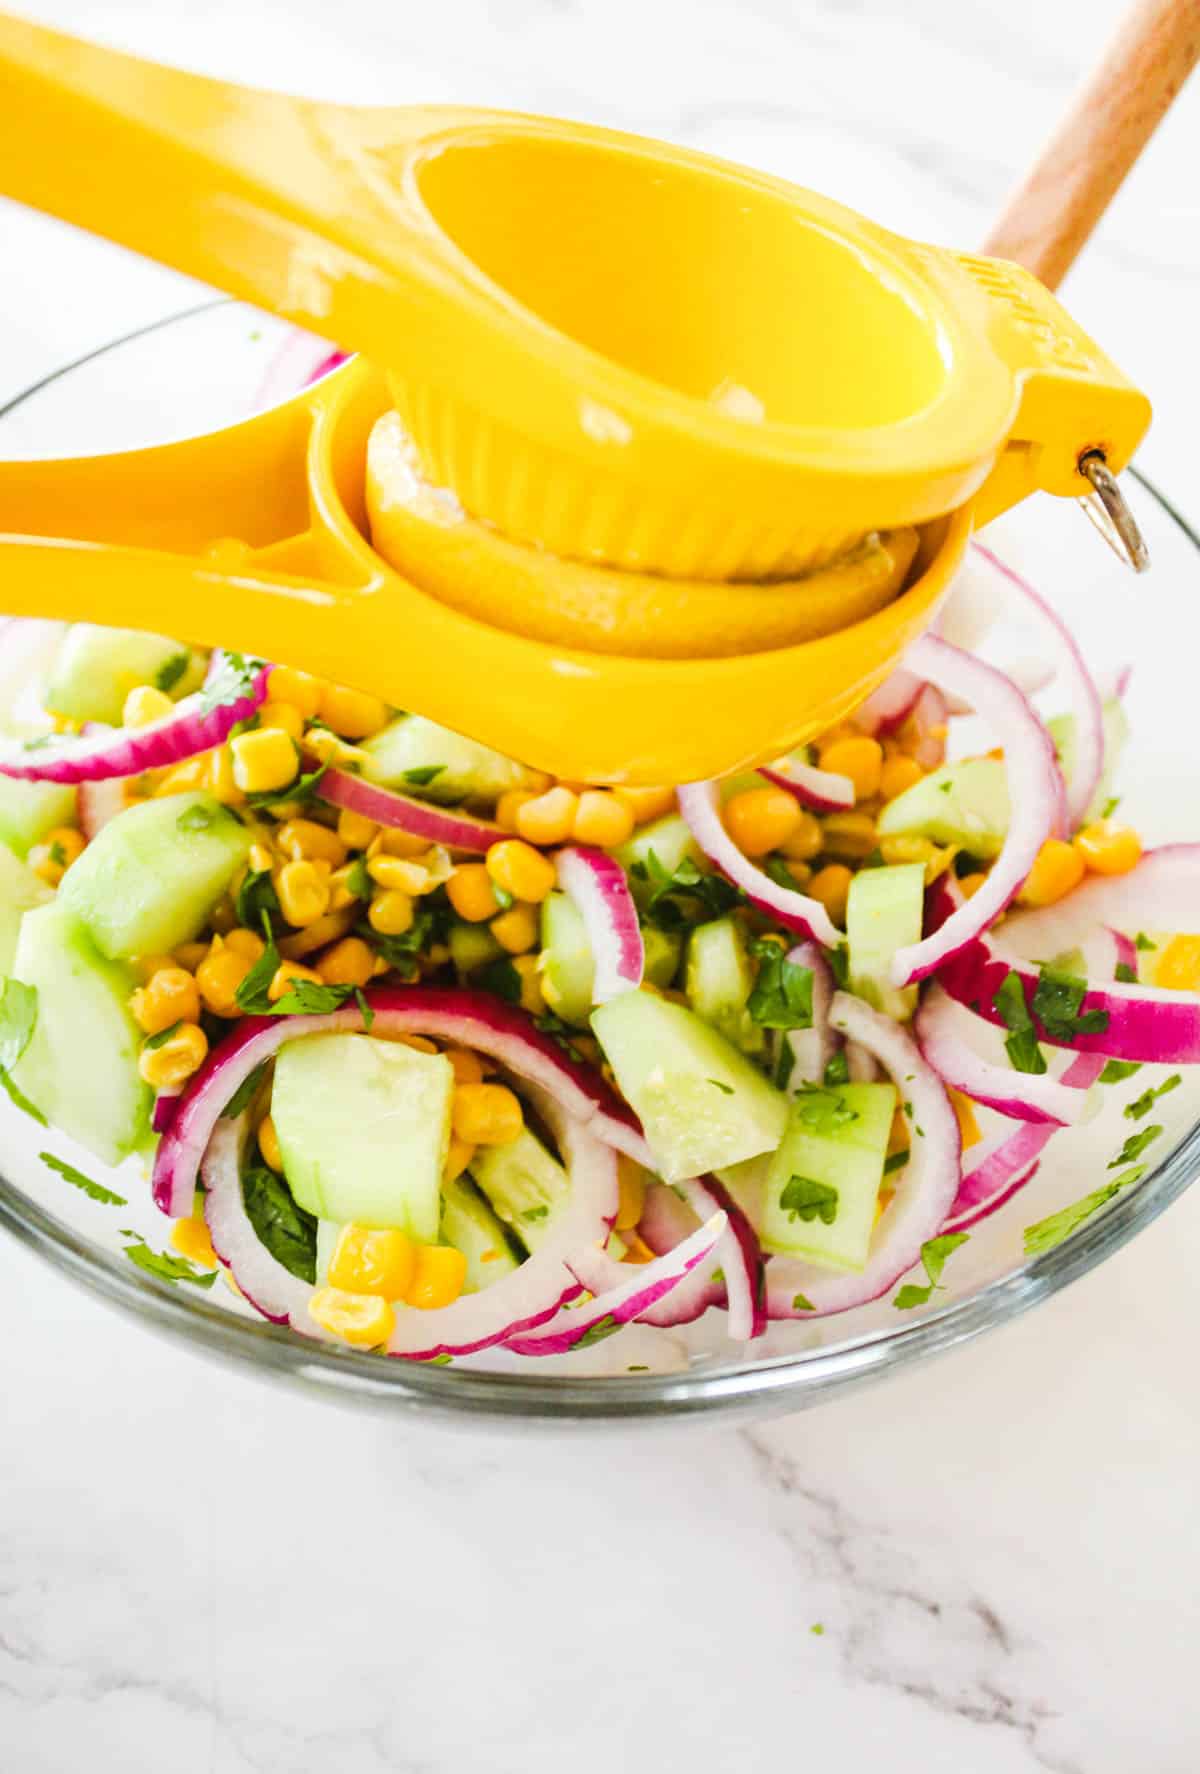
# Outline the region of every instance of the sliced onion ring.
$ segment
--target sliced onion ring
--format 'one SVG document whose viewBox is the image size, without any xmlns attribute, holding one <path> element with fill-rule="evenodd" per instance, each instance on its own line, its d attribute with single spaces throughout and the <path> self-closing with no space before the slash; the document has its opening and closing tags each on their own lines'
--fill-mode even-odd
<svg viewBox="0 0 1200 1774">
<path fill-rule="evenodd" d="M 511 834 L 492 822 L 451 808 L 445 808 L 393 791 L 338 769 L 327 769 L 315 788 L 319 797 L 334 806 L 356 813 L 380 826 L 456 850 L 481 854 Z"/>
<path fill-rule="evenodd" d="M 822 770 L 790 756 L 778 760 L 769 766 L 760 766 L 759 774 L 770 782 L 792 793 L 801 804 L 812 811 L 825 812 L 854 808 L 856 795 L 853 780 L 841 774 Z"/>
<path fill-rule="evenodd" d="M 904 1028 L 851 995 L 839 992 L 834 1000 L 830 1021 L 844 1035 L 870 1050 L 895 1082 L 903 1099 L 912 1104 L 913 1152 L 891 1199 L 875 1227 L 866 1266 L 860 1274 L 841 1274 L 800 1260 L 772 1257 L 766 1268 L 768 1318 L 803 1319 L 840 1313 L 878 1298 L 919 1260 L 923 1243 L 937 1234 L 955 1199 L 960 1179 L 961 1140 L 957 1119 L 943 1083 L 921 1055 L 916 1043 Z"/>
<path fill-rule="evenodd" d="M 714 781 L 689 784 L 678 789 L 679 811 L 704 854 L 733 883 L 744 891 L 751 904 L 782 925 L 830 949 L 842 941 L 824 906 L 814 898 L 779 886 L 742 853 L 727 833 L 721 816 L 719 787 Z"/>
<path fill-rule="evenodd" d="M 1185 929 L 1196 923 L 1196 908 L 1200 900 L 1200 845 L 1174 845 L 1147 852 L 1135 869 L 1120 877 L 1093 877 L 1056 905 L 1013 915 L 998 935 L 979 934 L 942 967 L 938 977 L 950 995 L 993 1023 L 1002 1023 L 993 999 L 1010 970 L 1018 973 L 1031 1011 L 1039 979 L 1039 963 L 1086 943 L 1102 927 Z M 1089 980 L 1080 1012 L 1102 1011 L 1109 1020 L 1103 1031 L 1077 1034 L 1067 1041 L 1050 1034 L 1038 1023 L 1038 1040 L 1077 1052 L 1136 1062 L 1177 1065 L 1200 1063 L 1200 994 L 1117 982 Z M 930 916 L 936 918 L 949 902 L 948 894 L 935 890 L 930 899 Z"/>
<path fill-rule="evenodd" d="M 593 1002 L 599 1005 L 641 984 L 644 966 L 644 948 L 638 916 L 623 867 L 608 853 L 590 846 L 572 846 L 559 851 L 556 861 L 558 885 L 577 908 L 583 922 L 594 961 Z"/>
<path fill-rule="evenodd" d="M 913 672 L 899 667 L 854 711 L 850 718 L 854 725 L 870 736 L 891 732 L 901 725 L 912 711 L 924 686 L 922 679 Z"/>
<path fill-rule="evenodd" d="M 132 776 L 180 762 L 222 744 L 234 726 L 251 716 L 266 696 L 270 667 L 261 668 L 248 695 L 206 709 L 204 690 L 184 699 L 159 720 L 137 729 L 108 729 L 75 738 L 66 738 L 32 751 L 9 745 L 0 750 L 0 774 L 23 780 L 73 784 Z"/>
<path fill-rule="evenodd" d="M 1075 639 L 1055 609 L 1023 577 L 977 540 L 973 545 L 974 553 L 1019 594 L 1036 616 L 1057 659 L 1067 690 L 1075 720 L 1072 772 L 1066 786 L 1066 807 L 1070 831 L 1082 824 L 1102 776 L 1105 754 L 1105 733 L 1100 693 Z"/>
<path fill-rule="evenodd" d="M 726 1297 L 719 1250 L 709 1262 L 699 1266 L 670 1294 L 640 1315 L 640 1322 L 658 1327 L 669 1328 L 693 1322 L 712 1307 L 725 1305 Z M 670 1185 L 656 1181 L 648 1186 L 641 1220 L 638 1229 L 645 1242 L 656 1255 L 666 1254 L 684 1241 L 701 1223 L 700 1218 Z"/>
<path fill-rule="evenodd" d="M 903 987 L 937 971 L 1000 917 L 1027 878 L 1043 844 L 1058 824 L 1061 798 L 1061 778 L 1049 733 L 1025 697 L 999 672 L 931 635 L 924 635 L 909 649 L 908 662 L 945 691 L 962 695 L 993 728 L 1004 747 L 1012 810 L 1009 830 L 1000 853 L 982 886 L 932 933 L 894 955 L 892 980 Z"/>
<path fill-rule="evenodd" d="M 575 1122 L 591 1128 L 599 1140 L 652 1168 L 652 1160 L 634 1115 L 596 1072 L 565 1054 L 523 1011 L 487 993 L 462 989 L 417 986 L 375 988 L 364 995 L 373 1017 L 372 1029 L 382 1036 L 418 1033 L 441 1038 L 489 1054 L 517 1077 L 543 1089 Z M 153 1197 L 162 1211 L 176 1218 L 190 1214 L 201 1160 L 225 1106 L 258 1065 L 273 1057 L 284 1044 L 313 1033 L 364 1030 L 363 1016 L 356 1001 L 328 1014 L 246 1018 L 234 1027 L 187 1085 L 178 1112 L 158 1147 L 152 1178 Z"/>
<path fill-rule="evenodd" d="M 914 1022 L 914 1031 L 924 1057 L 946 1084 L 984 1106 L 1012 1119 L 1059 1127 L 1077 1123 L 1086 1113 L 1087 1099 L 1084 1093 L 1047 1074 L 1032 1074 L 1015 1070 L 1005 1057 L 997 1061 L 984 1057 L 972 1046 L 973 1022 L 979 1023 L 936 982 L 926 992 Z"/>
</svg>

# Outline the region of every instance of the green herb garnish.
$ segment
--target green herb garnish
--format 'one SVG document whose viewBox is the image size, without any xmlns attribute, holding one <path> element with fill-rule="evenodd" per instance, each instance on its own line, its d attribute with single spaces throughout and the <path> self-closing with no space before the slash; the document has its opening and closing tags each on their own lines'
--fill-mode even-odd
<svg viewBox="0 0 1200 1774">
<path fill-rule="evenodd" d="M 759 940 L 751 945 L 750 953 L 759 960 L 759 973 L 746 1005 L 750 1015 L 759 1026 L 786 1030 L 810 1028 L 813 1020 L 813 969 L 790 961 L 781 945 Z"/>
<path fill-rule="evenodd" d="M 837 1218 L 839 1199 L 838 1189 L 819 1180 L 794 1174 L 784 1186 L 780 1198 L 780 1206 L 789 1218 L 810 1222 L 818 1221 L 827 1226 L 832 1225 Z"/>
<path fill-rule="evenodd" d="M 246 657 L 238 653 L 225 651 L 221 653 L 201 694 L 199 711 L 202 715 L 253 696 L 259 675 L 263 669 L 263 661 Z"/>
<path fill-rule="evenodd" d="M 1099 1076 L 1099 1084 L 1113 1084 L 1121 1082 L 1136 1074 L 1141 1068 L 1141 1063 L 1118 1060 L 1108 1060 Z"/>
<path fill-rule="evenodd" d="M 713 1087 L 722 1093 L 730 1096 L 734 1094 L 733 1088 L 726 1083 L 710 1076 L 706 1081 Z"/>
<path fill-rule="evenodd" d="M 614 1334 L 622 1328 L 622 1324 L 611 1313 L 603 1317 L 585 1331 L 579 1339 L 574 1343 L 573 1348 L 578 1349 L 586 1348 Z"/>
<path fill-rule="evenodd" d="M 263 1061 L 251 1071 L 221 1111 L 221 1118 L 234 1120 L 247 1110 L 253 1101 L 261 1085 L 268 1062 Z"/>
<path fill-rule="evenodd" d="M 239 925 L 256 930 L 263 925 L 264 915 L 272 917 L 281 915 L 281 908 L 269 870 L 257 871 L 248 871 L 238 891 L 235 904 Z"/>
<path fill-rule="evenodd" d="M 476 979 L 483 988 L 507 1002 L 515 1004 L 520 1004 L 522 986 L 521 977 L 511 960 L 501 957 L 490 962 L 478 971 Z"/>
<path fill-rule="evenodd" d="M 300 979 L 292 979 L 285 993 L 270 1007 L 270 1013 L 276 1015 L 328 1015 L 340 1007 L 352 995 L 354 988 L 349 984 L 328 984 Z"/>
<path fill-rule="evenodd" d="M 805 1084 L 794 1100 L 793 1112 L 809 1131 L 826 1137 L 859 1118 L 857 1112 L 851 1109 L 837 1092 L 820 1086 Z"/>
<path fill-rule="evenodd" d="M 685 856 L 672 874 L 662 862 L 652 848 L 643 862 L 635 863 L 630 871 L 634 878 L 649 884 L 651 890 L 645 906 L 645 918 L 663 928 L 677 928 L 681 923 L 720 917 L 743 899 L 741 892 L 718 874 L 703 871 L 692 858 Z"/>
<path fill-rule="evenodd" d="M 893 1299 L 893 1304 L 897 1309 L 905 1310 L 927 1303 L 933 1292 L 939 1285 L 946 1262 L 951 1254 L 969 1239 L 969 1233 L 941 1234 L 921 1246 L 921 1259 L 929 1285 L 905 1284 Z"/>
<path fill-rule="evenodd" d="M 1041 1074 L 1047 1072 L 1047 1063 L 1038 1043 L 1035 1026 L 1029 1011 L 1021 978 L 1015 970 L 1010 970 L 993 996 L 993 1007 L 1010 1033 L 1005 1041 L 1005 1050 L 1014 1069 L 1026 1074 Z"/>
<path fill-rule="evenodd" d="M 1120 961 L 1115 965 L 1114 976 L 1115 980 L 1120 983 L 1137 983 L 1138 975 L 1135 967 L 1125 961 Z"/>
<path fill-rule="evenodd" d="M 361 1015 L 365 1032 L 369 1034 L 373 1025 L 376 1013 L 367 1000 L 361 987 L 355 987 L 354 992 L 355 1000 Z"/>
<path fill-rule="evenodd" d="M 36 1027 L 38 996 L 36 989 L 9 976 L 0 989 L 0 1084 L 17 1107 L 43 1126 L 48 1125 L 46 1118 L 36 1106 L 29 1101 L 12 1080 L 11 1073 L 28 1046 Z"/>
<path fill-rule="evenodd" d="M 825 1068 L 823 1079 L 825 1086 L 831 1088 L 849 1082 L 849 1070 L 848 1061 L 844 1050 L 839 1050 L 828 1062 Z"/>
<path fill-rule="evenodd" d="M 123 1206 L 128 1204 L 126 1199 L 96 1182 L 74 1167 L 49 1152 L 40 1152 L 39 1157 L 46 1166 L 74 1187 L 79 1189 L 92 1200 L 104 1205 Z"/>
<path fill-rule="evenodd" d="M 1160 1086 L 1149 1088 L 1134 1101 L 1126 1105 L 1123 1112 L 1126 1118 L 1140 1120 L 1148 1113 L 1158 1099 L 1178 1087 L 1182 1082 L 1182 1074 L 1176 1073 L 1169 1077 Z"/>
<path fill-rule="evenodd" d="M 1135 939 L 1135 948 L 1140 952 L 1151 952 L 1156 951 L 1158 945 L 1153 941 L 1143 932 L 1139 932 Z"/>
<path fill-rule="evenodd" d="M 206 1289 L 213 1285 L 217 1277 L 217 1270 L 202 1271 L 190 1262 L 171 1253 L 154 1251 L 136 1231 L 125 1229 L 122 1235 L 135 1241 L 124 1247 L 124 1253 L 131 1262 L 145 1273 L 168 1283 L 187 1283 Z"/>
<path fill-rule="evenodd" d="M 186 651 L 180 651 L 167 658 L 159 667 L 155 675 L 154 682 L 155 687 L 164 694 L 168 693 L 180 682 L 187 670 L 190 662 L 190 654 Z"/>
<path fill-rule="evenodd" d="M 1164 1131 L 1162 1124 L 1154 1124 L 1137 1133 L 1128 1136 L 1119 1154 L 1108 1164 L 1107 1169 L 1115 1169 L 1137 1160 L 1142 1154 Z"/>
<path fill-rule="evenodd" d="M 401 772 L 401 777 L 404 782 L 413 786 L 427 786 L 446 770 L 447 766 L 443 764 L 436 764 L 424 766 L 414 767 Z"/>
<path fill-rule="evenodd" d="M 1147 1167 L 1140 1166 L 1098 1188 L 1071 1205 L 1025 1228 L 1024 1233 L 1024 1251 L 1026 1256 L 1040 1255 L 1060 1244 L 1110 1200 L 1121 1190 L 1141 1180 Z"/>
<path fill-rule="evenodd" d="M 792 1304 L 793 1311 L 806 1311 L 810 1312 L 818 1310 L 814 1304 L 803 1293 L 798 1293 L 793 1297 Z"/>
<path fill-rule="evenodd" d="M 266 1166 L 252 1166 L 244 1171 L 242 1178 L 242 1193 L 247 1214 L 260 1241 L 277 1261 L 299 1279 L 313 1284 L 316 1277 L 317 1219 L 297 1204 L 285 1182 Z"/>
<path fill-rule="evenodd" d="M 1078 1035 L 1103 1033 L 1109 1025 L 1109 1014 L 1101 1009 L 1081 1013 L 1081 1007 L 1087 992 L 1087 981 L 1048 965 L 1041 968 L 1032 1003 L 1032 1011 L 1050 1039 L 1070 1044 Z"/>
</svg>

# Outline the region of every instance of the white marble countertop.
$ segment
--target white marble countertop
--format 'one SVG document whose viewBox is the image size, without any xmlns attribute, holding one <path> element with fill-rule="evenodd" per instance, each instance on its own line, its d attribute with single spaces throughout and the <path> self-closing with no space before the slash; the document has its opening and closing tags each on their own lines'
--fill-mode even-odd
<svg viewBox="0 0 1200 1774">
<path fill-rule="evenodd" d="M 1190 1774 L 1200 1762 L 1194 1483 L 1200 1452 L 1194 1306 L 1200 1196 L 1194 1193 L 1107 1266 L 1015 1326 L 928 1369 L 808 1415 L 740 1431 L 629 1431 L 600 1439 L 454 1434 L 340 1412 L 180 1352 L 86 1299 L 10 1243 L 0 1244 L 0 1344 L 7 1352 L 0 1454 L 0 1764 L 7 1773 L 297 1774 L 334 1766 L 358 1774 L 549 1774 L 562 1768 L 724 1771 L 767 1764 L 979 1774 Z M 563 112 L 680 139 L 795 176 L 914 234 L 970 246 L 1050 122 L 1118 0 L 446 0 L 424 9 L 368 0 L 23 0 L 39 17 L 219 73 L 366 101 L 463 99 Z M 1200 244 L 1200 87 L 1162 129 L 1066 290 L 1075 312 L 1156 398 L 1159 418 L 1142 460 L 1185 504 L 1200 505 L 1190 446 L 1200 388 L 1194 341 Z M 189 300 L 183 281 L 13 208 L 1 208 L 0 400 L 64 359 Z"/>
</svg>

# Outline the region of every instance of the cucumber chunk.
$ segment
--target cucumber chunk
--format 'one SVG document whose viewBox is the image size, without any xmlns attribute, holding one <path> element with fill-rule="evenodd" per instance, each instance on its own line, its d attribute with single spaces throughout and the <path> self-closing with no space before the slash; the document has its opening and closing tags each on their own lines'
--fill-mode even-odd
<svg viewBox="0 0 1200 1774">
<path fill-rule="evenodd" d="M 565 895 L 554 891 L 542 902 L 539 971 L 547 1006 L 565 1021 L 584 1026 L 594 1003 L 594 961 L 581 913 Z M 677 973 L 683 943 L 682 934 L 649 925 L 642 929 L 645 980 L 661 987 L 669 986 Z"/>
<path fill-rule="evenodd" d="M 16 950 L 21 922 L 26 911 L 50 902 L 54 897 L 52 890 L 4 845 L 0 843 L 0 979 L 10 971 Z"/>
<path fill-rule="evenodd" d="M 105 1164 L 115 1164 L 145 1143 L 153 1094 L 137 1072 L 142 1037 L 127 1004 L 136 984 L 132 971 L 101 956 L 86 930 L 61 901 L 28 911 L 22 921 L 12 968 L 13 977 L 37 989 L 37 1019 L 31 1041 L 11 1073 L 15 1084 L 55 1128 L 61 1129 Z"/>
<path fill-rule="evenodd" d="M 58 827 L 75 825 L 76 815 L 76 792 L 74 787 L 45 782 L 30 782 L 0 776 L 0 841 L 20 858 L 24 858 L 32 846 L 42 841 L 48 832 Z"/>
<path fill-rule="evenodd" d="M 863 870 L 852 878 L 848 899 L 846 923 L 851 990 L 878 1009 L 899 1021 L 907 1020 L 915 1010 L 918 992 L 916 985 L 900 988 L 891 983 L 890 970 L 895 951 L 921 940 L 925 885 L 924 866 L 917 862 Z"/>
<path fill-rule="evenodd" d="M 668 814 L 636 831 L 625 843 L 614 849 L 613 854 L 630 877 L 631 891 L 639 906 L 643 906 L 653 892 L 654 884 L 648 874 L 648 859 L 651 852 L 666 873 L 673 876 L 686 856 L 697 862 L 704 861 L 689 828 L 678 814 Z"/>
<path fill-rule="evenodd" d="M 112 959 L 168 952 L 196 936 L 246 860 L 251 836 L 233 813 L 208 794 L 189 793 L 147 801 L 130 808 L 105 825 L 64 878 L 59 896 L 88 927 L 100 950 Z"/>
<path fill-rule="evenodd" d="M 154 685 L 177 699 L 197 689 L 204 678 L 204 661 L 184 644 L 160 634 L 79 623 L 67 630 L 46 687 L 47 707 L 73 720 L 120 724 L 125 701 L 130 691 L 142 685 Z"/>
<path fill-rule="evenodd" d="M 498 1217 L 513 1233 L 525 1249 L 532 1252 L 538 1248 L 569 1201 L 569 1181 L 565 1169 L 532 1132 L 525 1128 L 516 1140 L 506 1145 L 478 1149 L 470 1167 L 472 1176 Z"/>
<path fill-rule="evenodd" d="M 447 1058 L 360 1034 L 334 1033 L 307 1036 L 283 1046 L 276 1062 L 271 1109 L 288 1183 L 298 1204 L 319 1218 L 404 1230 L 423 1244 L 438 1241 L 441 1175 L 449 1140 L 454 1074 Z"/>
<path fill-rule="evenodd" d="M 447 940 L 453 964 L 460 975 L 467 975 L 503 956 L 505 951 L 485 924 L 454 923 L 448 933 Z"/>
<path fill-rule="evenodd" d="M 776 1147 L 787 1122 L 788 1102 L 737 1049 L 692 1011 L 645 992 L 626 992 L 595 1011 L 590 1021 L 626 1098 L 640 1118 L 660 1175 L 668 1183 L 730 1165 Z"/>
<path fill-rule="evenodd" d="M 1101 708 L 1104 733 L 1104 764 L 1093 798 L 1085 812 L 1082 824 L 1099 819 L 1111 797 L 1113 785 L 1123 752 L 1130 735 L 1130 725 L 1124 704 L 1118 696 L 1105 700 Z M 1069 779 L 1073 772 L 1076 740 L 1076 722 L 1073 714 L 1068 713 L 1050 719 L 1047 723 L 1065 776 Z"/>
<path fill-rule="evenodd" d="M 368 758 L 363 771 L 371 781 L 436 802 L 452 803 L 470 799 L 493 801 L 509 790 L 528 787 L 532 777 L 526 766 L 422 716 L 407 714 L 397 719 L 362 744 Z"/>
<path fill-rule="evenodd" d="M 481 1291 L 515 1270 L 519 1265 L 504 1227 L 485 1198 L 468 1176 L 442 1184 L 441 1233 L 443 1241 L 460 1251 L 467 1261 L 465 1293 Z"/>
<path fill-rule="evenodd" d="M 891 1083 L 873 1083 L 804 1090 L 794 1099 L 786 1133 L 768 1169 L 760 1237 L 766 1249 L 838 1270 L 861 1271 L 866 1264 L 897 1095 Z"/>
<path fill-rule="evenodd" d="M 755 976 L 740 927 L 732 918 L 722 918 L 696 927 L 689 938 L 684 990 L 694 1011 L 744 1052 L 752 1054 L 762 1051 L 766 1043 L 763 1029 L 750 1015 L 746 1005 L 754 988 Z"/>
<path fill-rule="evenodd" d="M 1001 759 L 973 758 L 942 766 L 886 805 L 876 822 L 879 836 L 920 835 L 940 845 L 955 845 L 988 862 L 998 855 L 1008 831 L 1011 813 L 1006 766 Z"/>
</svg>

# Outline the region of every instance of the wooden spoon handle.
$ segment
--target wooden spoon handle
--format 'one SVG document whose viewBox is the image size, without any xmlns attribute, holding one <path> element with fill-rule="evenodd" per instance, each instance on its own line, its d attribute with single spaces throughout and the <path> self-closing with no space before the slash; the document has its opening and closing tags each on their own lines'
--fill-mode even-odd
<svg viewBox="0 0 1200 1774">
<path fill-rule="evenodd" d="M 1067 114 L 1028 174 L 1010 197 L 983 249 L 988 255 L 1020 262 L 1051 289 L 1057 288 L 1200 56 L 1200 0 L 1136 0 L 1096 69 L 1081 88 Z"/>
</svg>

